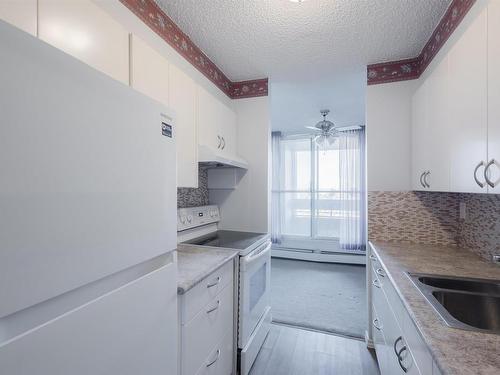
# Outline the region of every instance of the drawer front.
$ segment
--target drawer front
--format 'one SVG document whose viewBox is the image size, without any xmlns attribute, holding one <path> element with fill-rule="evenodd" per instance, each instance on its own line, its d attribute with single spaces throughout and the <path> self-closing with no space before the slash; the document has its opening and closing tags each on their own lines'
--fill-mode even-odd
<svg viewBox="0 0 500 375">
<path fill-rule="evenodd" d="M 196 375 L 231 375 L 233 364 L 233 331 L 229 330 L 225 335 L 223 339 L 210 354 L 196 373 Z"/>
<path fill-rule="evenodd" d="M 404 324 L 403 329 L 406 341 L 411 351 L 419 369 L 422 374 L 432 374 L 433 368 L 432 370 L 433 361 L 432 357 L 426 345 L 421 337 L 408 313 L 407 314 L 406 310 L 403 316 L 404 320 Z"/>
<path fill-rule="evenodd" d="M 220 294 L 206 304 L 192 320 L 182 327 L 182 335 L 181 339 L 182 345 L 182 371 L 183 375 L 190 375 L 195 374 L 203 362 L 209 355 L 223 338 L 225 333 L 233 330 L 233 287 L 231 283 L 223 289 Z"/>
<path fill-rule="evenodd" d="M 227 286 L 233 283 L 233 270 L 234 268 L 233 261 L 230 261 L 214 272 L 203 280 L 184 295 L 183 295 L 181 319 L 181 323 L 185 324 L 195 317 L 205 305 L 211 301 Z"/>
</svg>

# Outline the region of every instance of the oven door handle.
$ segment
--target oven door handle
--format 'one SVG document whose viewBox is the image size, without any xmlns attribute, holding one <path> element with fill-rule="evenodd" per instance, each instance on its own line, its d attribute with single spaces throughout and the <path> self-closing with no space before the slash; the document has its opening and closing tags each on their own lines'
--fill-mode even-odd
<svg viewBox="0 0 500 375">
<path fill-rule="evenodd" d="M 250 267 L 261 259 L 265 257 L 268 257 L 271 250 L 271 246 L 273 244 L 270 242 L 265 246 L 264 250 L 259 251 L 254 254 L 256 255 L 251 255 L 244 257 L 241 258 L 240 266 L 243 271 Z"/>
</svg>

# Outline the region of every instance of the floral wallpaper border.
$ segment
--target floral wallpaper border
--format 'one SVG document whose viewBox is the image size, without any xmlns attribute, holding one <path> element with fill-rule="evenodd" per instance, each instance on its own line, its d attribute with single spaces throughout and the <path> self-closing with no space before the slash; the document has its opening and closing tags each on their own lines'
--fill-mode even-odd
<svg viewBox="0 0 500 375">
<path fill-rule="evenodd" d="M 209 79 L 231 99 L 255 97 L 268 95 L 268 78 L 239 82 L 232 82 L 194 43 L 165 13 L 153 0 L 119 0 L 122 3 L 188 61 Z"/>
<path fill-rule="evenodd" d="M 367 83 L 370 85 L 406 80 L 417 79 L 430 63 L 457 27 L 477 0 L 453 0 L 450 4 L 445 14 L 437 26 L 429 40 L 424 47 L 419 56 L 409 59 L 373 64 L 367 66 Z"/>
</svg>

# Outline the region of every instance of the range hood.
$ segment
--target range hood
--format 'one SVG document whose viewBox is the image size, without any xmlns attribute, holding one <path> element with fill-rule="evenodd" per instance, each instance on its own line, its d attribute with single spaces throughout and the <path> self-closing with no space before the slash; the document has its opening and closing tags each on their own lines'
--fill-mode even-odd
<svg viewBox="0 0 500 375">
<path fill-rule="evenodd" d="M 206 145 L 199 145 L 198 152 L 198 159 L 200 165 L 204 167 L 216 168 L 220 168 L 224 167 L 229 168 L 235 168 L 248 169 L 248 164 L 245 160 L 233 155 L 229 156 L 226 155 L 222 156 L 212 148 Z"/>
</svg>

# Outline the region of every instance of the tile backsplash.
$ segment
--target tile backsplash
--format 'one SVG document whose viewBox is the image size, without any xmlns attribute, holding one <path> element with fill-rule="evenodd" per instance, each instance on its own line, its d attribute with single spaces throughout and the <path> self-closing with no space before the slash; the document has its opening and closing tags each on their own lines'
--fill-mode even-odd
<svg viewBox="0 0 500 375">
<path fill-rule="evenodd" d="M 208 178 L 207 170 L 200 167 L 199 170 L 199 184 L 198 188 L 177 188 L 177 207 L 180 208 L 192 207 L 208 205 L 209 203 Z"/>
<path fill-rule="evenodd" d="M 406 191 L 402 192 L 375 191 L 368 193 L 368 235 L 370 240 L 389 241 L 448 246 L 456 246 L 466 248 L 489 260 L 493 254 L 500 253 L 500 195 L 448 193 Z M 464 202 L 466 206 L 466 219 L 460 219 L 459 214 L 460 202 Z"/>
</svg>

